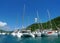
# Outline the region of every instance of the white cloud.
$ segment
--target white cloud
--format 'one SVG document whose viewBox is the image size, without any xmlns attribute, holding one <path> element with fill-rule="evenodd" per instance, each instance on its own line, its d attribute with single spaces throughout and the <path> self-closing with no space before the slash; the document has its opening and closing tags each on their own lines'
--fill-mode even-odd
<svg viewBox="0 0 60 43">
<path fill-rule="evenodd" d="M 7 23 L 5 22 L 0 21 L 0 27 L 3 27 L 7 25 Z"/>
</svg>

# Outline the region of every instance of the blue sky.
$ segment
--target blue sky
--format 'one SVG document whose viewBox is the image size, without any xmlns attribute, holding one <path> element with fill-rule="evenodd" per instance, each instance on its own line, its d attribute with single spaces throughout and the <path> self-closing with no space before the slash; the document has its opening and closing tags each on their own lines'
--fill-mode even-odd
<svg viewBox="0 0 60 43">
<path fill-rule="evenodd" d="M 17 27 L 22 28 L 22 19 L 24 6 L 25 3 L 25 7 L 24 20 L 24 24 L 23 22 L 24 27 L 28 27 L 27 26 L 32 24 L 33 22 L 34 24 L 34 18 L 37 17 L 36 14 L 38 9 L 39 16 L 39 20 L 40 18 L 39 22 L 45 22 L 49 20 L 47 12 L 47 8 L 49 10 L 51 18 L 52 19 L 56 17 L 60 16 L 60 0 L 0 0 L 0 21 L 5 22 L 7 23 L 10 28 L 10 30 L 14 30 L 15 26 L 17 28 L 19 28 Z"/>
</svg>

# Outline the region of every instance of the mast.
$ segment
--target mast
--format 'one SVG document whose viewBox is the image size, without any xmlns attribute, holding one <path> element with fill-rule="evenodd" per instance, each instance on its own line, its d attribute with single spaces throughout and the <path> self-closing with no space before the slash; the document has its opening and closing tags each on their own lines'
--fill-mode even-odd
<svg viewBox="0 0 60 43">
<path fill-rule="evenodd" d="M 42 23 L 39 24 L 39 20 L 38 22 L 39 18 L 38 11 L 37 12 L 37 20 L 38 18 L 37 22 L 40 29 L 40 24 L 41 24 L 41 27 L 43 30 Z"/>
<path fill-rule="evenodd" d="M 51 17 L 50 18 L 50 14 L 49 10 L 47 10 L 49 19 L 50 21 L 50 26 L 52 30 L 52 24 L 50 19 Z M 57 29 L 58 29 L 58 28 L 55 22 L 53 20 L 53 22 Z"/>
<path fill-rule="evenodd" d="M 52 24 L 50 19 L 51 17 L 50 18 L 50 14 L 49 10 L 47 10 L 49 19 L 50 25 L 51 30 L 52 28 Z"/>
<path fill-rule="evenodd" d="M 59 30 L 59 29 L 56 24 L 54 20 L 53 22 L 54 24 L 58 30 Z"/>
<path fill-rule="evenodd" d="M 40 27 L 39 22 L 38 19 L 39 21 L 38 10 L 37 12 L 37 21 L 39 29 Z"/>
<path fill-rule="evenodd" d="M 22 28 L 23 30 L 24 26 L 23 23 L 24 25 L 24 21 L 25 9 L 25 3 L 24 6 L 23 10 L 22 21 Z"/>
</svg>

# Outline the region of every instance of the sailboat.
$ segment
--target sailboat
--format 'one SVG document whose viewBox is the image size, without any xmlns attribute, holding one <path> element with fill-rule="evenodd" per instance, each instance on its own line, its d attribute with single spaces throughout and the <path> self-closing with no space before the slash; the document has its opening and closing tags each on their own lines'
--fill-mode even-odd
<svg viewBox="0 0 60 43">
<path fill-rule="evenodd" d="M 36 37 L 41 37 L 41 34 L 40 29 L 39 29 L 37 30 L 33 32 L 32 32 L 35 36 Z M 38 23 L 38 20 L 39 16 L 38 15 L 38 10 L 37 13 L 37 18 L 35 18 L 35 22 Z M 39 28 L 40 28 L 40 25 L 38 24 Z"/>
<path fill-rule="evenodd" d="M 34 34 L 32 34 L 30 30 L 23 30 L 24 28 L 24 24 L 23 26 L 24 21 L 24 17 L 25 11 L 25 6 L 24 4 L 23 14 L 22 25 L 22 30 L 17 32 L 17 37 L 20 38 L 23 36 L 30 36 L 34 38 L 35 37 Z"/>
<path fill-rule="evenodd" d="M 43 33 L 45 36 L 58 36 L 58 33 L 56 29 L 56 31 L 52 30 L 52 24 L 50 18 L 50 14 L 48 10 L 47 9 L 48 13 L 48 14 L 50 22 L 51 29 L 47 30 L 44 30 Z"/>
<path fill-rule="evenodd" d="M 16 36 L 17 32 L 16 30 L 11 33 L 12 36 Z"/>
</svg>

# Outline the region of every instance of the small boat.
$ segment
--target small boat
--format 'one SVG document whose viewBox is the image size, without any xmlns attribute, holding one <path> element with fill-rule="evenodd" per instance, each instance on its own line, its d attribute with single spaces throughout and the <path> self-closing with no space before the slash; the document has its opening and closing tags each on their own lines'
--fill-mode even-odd
<svg viewBox="0 0 60 43">
<path fill-rule="evenodd" d="M 58 34 L 57 30 L 55 31 L 56 30 L 52 30 L 52 24 L 50 18 L 50 13 L 48 9 L 47 11 L 48 15 L 50 22 L 49 20 L 50 24 L 50 30 L 43 30 L 42 34 L 45 36 L 58 36 Z"/>
<path fill-rule="evenodd" d="M 34 34 L 33 34 L 28 30 L 21 30 L 23 31 L 19 31 L 17 34 L 17 37 L 21 38 L 22 37 L 33 37 L 34 38 L 35 37 Z"/>
<path fill-rule="evenodd" d="M 16 35 L 17 37 L 21 38 L 22 34 L 19 30 Z"/>
<path fill-rule="evenodd" d="M 6 35 L 6 33 L 1 33 L 1 35 Z"/>
<path fill-rule="evenodd" d="M 16 30 L 12 32 L 11 35 L 16 36 L 18 31 L 19 30 Z"/>
<path fill-rule="evenodd" d="M 36 37 L 41 37 L 41 32 L 34 31 L 36 32 L 32 32 L 35 36 Z"/>
<path fill-rule="evenodd" d="M 16 33 L 14 32 L 12 33 L 11 34 L 11 35 L 16 36 Z"/>
<path fill-rule="evenodd" d="M 45 36 L 58 36 L 58 32 L 56 31 L 50 30 L 46 30 L 45 32 L 44 30 L 42 34 Z"/>
</svg>

